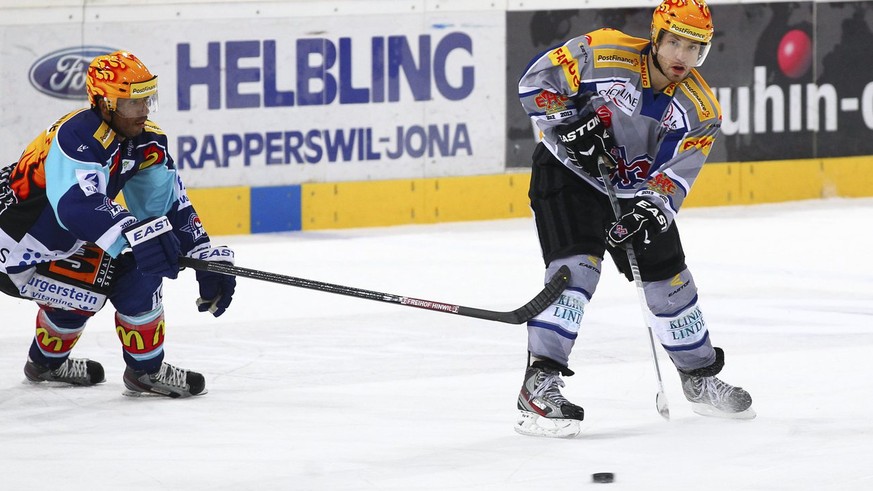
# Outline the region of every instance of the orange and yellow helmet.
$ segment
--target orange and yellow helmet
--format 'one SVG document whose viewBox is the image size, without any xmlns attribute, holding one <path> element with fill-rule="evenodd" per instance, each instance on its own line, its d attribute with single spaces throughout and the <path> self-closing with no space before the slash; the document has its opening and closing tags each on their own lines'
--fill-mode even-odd
<svg viewBox="0 0 873 491">
<path fill-rule="evenodd" d="M 714 32 L 711 13 L 704 0 L 663 0 L 659 6 L 654 10 L 651 31 L 651 41 L 657 45 L 664 33 L 669 32 L 681 37 L 701 43 L 702 47 L 699 54 L 697 66 L 702 64 L 709 50 Z"/>
<path fill-rule="evenodd" d="M 92 106 L 97 105 L 98 96 L 106 100 L 108 109 L 115 112 L 118 108 L 118 99 L 147 99 L 150 106 L 155 99 L 157 92 L 157 79 L 137 57 L 126 51 L 116 51 L 112 53 L 94 58 L 88 67 L 86 81 L 86 88 L 89 100 Z"/>
</svg>

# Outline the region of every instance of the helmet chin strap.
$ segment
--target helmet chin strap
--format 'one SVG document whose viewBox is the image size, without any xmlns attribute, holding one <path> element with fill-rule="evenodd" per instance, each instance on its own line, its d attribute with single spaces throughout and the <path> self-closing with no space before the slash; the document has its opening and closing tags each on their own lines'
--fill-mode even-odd
<svg viewBox="0 0 873 491">
<path fill-rule="evenodd" d="M 654 67 L 666 78 L 669 80 L 669 76 L 664 72 L 658 60 L 657 55 L 655 51 L 656 46 L 653 42 L 652 47 L 652 59 Z"/>
<path fill-rule="evenodd" d="M 116 113 L 115 111 L 109 111 L 109 120 L 105 120 L 108 125 L 116 134 L 121 136 L 123 140 L 129 137 L 119 129 L 114 122 L 114 117 Z"/>
</svg>

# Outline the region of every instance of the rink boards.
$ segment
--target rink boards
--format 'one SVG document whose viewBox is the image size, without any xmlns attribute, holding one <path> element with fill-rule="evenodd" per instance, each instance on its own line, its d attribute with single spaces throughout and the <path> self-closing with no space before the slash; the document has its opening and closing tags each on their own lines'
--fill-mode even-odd
<svg viewBox="0 0 873 491">
<path fill-rule="evenodd" d="M 527 217 L 531 215 L 527 194 L 530 172 L 520 172 L 483 176 L 311 184 L 271 187 L 236 187 L 188 190 L 212 234 L 236 234 L 435 223 L 474 220 Z M 735 163 L 713 163 L 705 166 L 686 203 L 685 207 L 737 205 L 835 197 L 869 197 L 873 186 L 873 170 L 868 157 L 845 157 L 841 158 Z"/>
</svg>

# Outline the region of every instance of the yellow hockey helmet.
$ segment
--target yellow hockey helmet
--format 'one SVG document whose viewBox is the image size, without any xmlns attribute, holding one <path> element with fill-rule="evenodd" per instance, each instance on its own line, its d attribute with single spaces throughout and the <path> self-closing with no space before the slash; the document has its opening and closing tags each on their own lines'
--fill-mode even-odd
<svg viewBox="0 0 873 491">
<path fill-rule="evenodd" d="M 137 57 L 126 51 L 117 51 L 112 53 L 94 58 L 88 67 L 86 81 L 86 88 L 89 100 L 92 106 L 96 105 L 98 96 L 106 100 L 108 109 L 112 111 L 118 110 L 118 99 L 147 99 L 149 107 L 154 105 L 157 92 L 157 79 Z"/>
<path fill-rule="evenodd" d="M 684 38 L 701 43 L 702 48 L 699 53 L 697 67 L 702 64 L 709 50 L 714 32 L 711 13 L 704 0 L 663 0 L 659 6 L 654 10 L 651 31 L 651 39 L 654 44 L 658 44 L 664 33 L 669 32 Z"/>
</svg>

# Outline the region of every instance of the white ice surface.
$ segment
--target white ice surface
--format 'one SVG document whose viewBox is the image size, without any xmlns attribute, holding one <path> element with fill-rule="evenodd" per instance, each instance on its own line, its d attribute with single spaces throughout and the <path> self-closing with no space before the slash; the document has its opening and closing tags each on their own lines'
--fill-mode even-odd
<svg viewBox="0 0 873 491">
<path fill-rule="evenodd" d="M 0 336 L 0 490 L 441 490 L 576 489 L 607 486 L 613 490 L 873 490 L 873 336 L 872 199 L 855 199 L 747 207 L 688 209 L 680 217 L 684 245 L 714 343 L 727 351 L 722 379 L 750 390 L 759 417 L 751 421 L 715 420 L 694 415 L 684 400 L 677 377 L 662 350 L 659 355 L 673 419 L 666 423 L 654 409 L 655 379 L 635 289 L 607 264 L 570 361 L 577 374 L 568 379 L 564 394 L 587 410 L 582 435 L 569 441 L 527 437 L 514 434 L 515 404 L 526 356 L 526 328 L 240 278 L 233 307 L 219 320 L 195 311 L 196 283 L 190 270 L 166 285 L 167 361 L 205 373 L 209 394 L 185 400 L 122 397 L 122 358 L 109 307 L 93 318 L 73 353 L 103 362 L 108 381 L 93 388 L 53 388 L 25 383 L 22 368 L 33 333 L 35 305 L 3 296 Z M 488 309 L 512 310 L 540 290 L 543 273 L 532 220 L 518 220 L 223 238 L 236 249 L 238 265 L 310 279 Z M 614 484 L 592 484 L 594 472 L 615 472 Z"/>
</svg>

